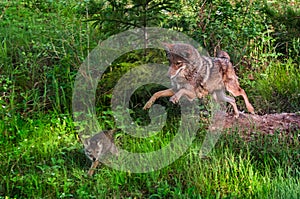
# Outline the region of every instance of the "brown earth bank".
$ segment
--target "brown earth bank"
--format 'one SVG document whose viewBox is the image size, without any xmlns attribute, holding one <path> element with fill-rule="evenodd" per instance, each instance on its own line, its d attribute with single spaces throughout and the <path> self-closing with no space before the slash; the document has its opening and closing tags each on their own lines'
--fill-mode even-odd
<svg viewBox="0 0 300 199">
<path fill-rule="evenodd" d="M 234 130 L 235 129 L 242 133 L 244 136 L 249 137 L 253 136 L 253 134 L 266 134 L 271 135 L 278 134 L 282 136 L 286 136 L 294 139 L 296 136 L 299 142 L 300 140 L 300 112 L 296 113 L 281 113 L 261 115 L 251 114 L 247 114 L 243 113 L 236 119 L 232 114 L 225 116 L 225 123 L 223 127 L 226 129 L 230 129 Z"/>
</svg>

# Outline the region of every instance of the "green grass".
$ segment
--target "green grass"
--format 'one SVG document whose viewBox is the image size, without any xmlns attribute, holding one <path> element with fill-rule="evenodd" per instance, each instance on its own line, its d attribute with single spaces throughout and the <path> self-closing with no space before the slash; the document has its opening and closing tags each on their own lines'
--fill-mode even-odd
<svg viewBox="0 0 300 199">
<path fill-rule="evenodd" d="M 262 101 L 266 103 L 265 110 L 269 110 L 269 112 L 280 112 L 284 111 L 291 112 L 295 112 L 299 110 L 300 98 L 300 81 L 299 66 L 293 63 L 291 59 L 287 59 L 284 63 L 271 63 L 268 67 L 264 73 L 260 74 L 259 81 L 257 81 L 257 85 L 258 91 L 262 100 Z M 262 105 L 256 104 L 260 107 Z"/>
<path fill-rule="evenodd" d="M 99 36 L 103 38 L 111 33 L 91 29 L 88 23 L 84 22 L 87 14 L 85 4 L 74 0 L 58 0 L 48 1 L 18 0 L 18 1 L 0 1 L 0 198 L 153 198 L 300 198 L 299 141 L 277 133 L 273 135 L 264 135 L 258 132 L 245 141 L 241 132 L 224 133 L 207 158 L 201 160 L 199 153 L 205 132 L 204 128 L 198 132 L 191 146 L 181 157 L 171 164 L 159 170 L 140 174 L 115 170 L 104 165 L 98 168 L 93 177 L 87 177 L 87 171 L 92 163 L 85 157 L 82 144 L 78 142 L 72 116 L 71 101 L 74 78 L 80 65 L 88 53 L 97 45 Z M 287 47 L 290 54 L 283 55 L 276 52 L 277 40 L 272 37 L 271 22 L 262 34 L 258 34 L 254 42 L 242 41 L 249 44 L 245 50 L 247 59 L 251 60 L 249 68 L 244 69 L 238 65 L 240 81 L 258 113 L 287 112 L 299 112 L 299 87 L 299 58 L 290 55 L 299 55 L 299 39 L 294 39 Z M 140 61 L 141 53 L 131 52 L 121 57 L 106 72 L 97 93 L 97 114 L 103 128 L 113 127 L 115 123 L 110 109 L 111 92 L 117 80 L 124 72 L 145 60 L 155 63 L 161 56 L 153 51 Z M 115 136 L 117 145 L 130 152 L 146 152 L 156 150 L 169 144 L 176 134 L 176 123 L 179 118 L 170 117 L 162 131 L 149 138 L 134 138 L 121 132 Z M 131 116 L 142 124 L 147 124 L 149 118 L 136 104 L 140 103 L 140 96 L 145 94 L 140 94 L 134 95 Z M 233 45 L 225 46 L 232 51 L 243 51 L 233 42 L 225 36 L 206 33 Z M 237 98 L 240 110 L 244 110 L 244 102 Z M 288 134 L 295 138 L 300 132 L 296 130 Z M 253 74 L 254 81 L 246 79 L 249 73 Z M 190 32 L 199 33 L 194 30 L 186 30 L 186 33 Z M 198 27 L 197 24 L 189 24 L 190 27 Z M 267 24 L 255 24 L 263 28 Z M 161 100 L 161 104 L 166 104 L 168 100 Z M 248 40 L 245 36 L 238 40 Z M 189 23 L 198 22 L 189 19 Z M 173 111 L 173 116 L 180 113 Z M 142 101 L 149 98 L 145 95 Z M 253 23 L 260 23 L 254 19 Z"/>
<path fill-rule="evenodd" d="M 287 138 L 281 138 L 279 134 L 271 136 L 259 136 L 248 142 L 244 141 L 238 133 L 223 134 L 216 146 L 206 159 L 201 159 L 199 155 L 204 131 L 200 131 L 189 150 L 175 162 L 160 170 L 139 174 L 115 170 L 103 165 L 99 167 L 93 177 L 87 177 L 87 171 L 91 163 L 84 155 L 81 143 L 76 140 L 74 128 L 70 116 L 52 115 L 52 117 L 43 117 L 32 120 L 26 120 L 13 116 L 10 122 L 19 127 L 13 138 L 7 130 L 2 133 L 0 155 L 1 153 L 0 178 L 0 196 L 11 198 L 98 198 L 109 197 L 126 198 L 248 198 L 298 198 L 300 194 L 300 187 L 299 152 L 300 142 L 290 143 Z M 169 141 L 173 138 L 160 133 L 149 147 L 149 138 L 135 142 L 121 132 L 116 137 L 117 146 L 124 148 L 139 148 L 146 152 L 161 147 L 161 140 Z"/>
</svg>

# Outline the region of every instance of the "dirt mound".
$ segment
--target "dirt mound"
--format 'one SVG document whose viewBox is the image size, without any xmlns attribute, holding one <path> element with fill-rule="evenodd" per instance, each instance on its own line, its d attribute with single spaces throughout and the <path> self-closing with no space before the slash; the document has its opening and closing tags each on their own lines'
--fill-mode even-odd
<svg viewBox="0 0 300 199">
<path fill-rule="evenodd" d="M 236 118 L 232 115 L 230 115 L 226 116 L 224 128 L 237 128 L 240 130 L 238 131 L 249 132 L 258 131 L 263 132 L 269 134 L 274 134 L 274 132 L 294 132 L 298 130 L 300 130 L 300 113 L 281 113 L 279 114 L 268 114 L 260 116 L 261 115 L 244 114 L 240 114 L 240 118 Z"/>
</svg>

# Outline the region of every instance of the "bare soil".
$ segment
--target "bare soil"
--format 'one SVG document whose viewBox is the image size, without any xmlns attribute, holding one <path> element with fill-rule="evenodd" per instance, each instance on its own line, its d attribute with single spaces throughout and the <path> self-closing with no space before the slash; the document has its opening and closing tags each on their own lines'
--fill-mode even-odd
<svg viewBox="0 0 300 199">
<path fill-rule="evenodd" d="M 285 137 L 289 137 L 292 139 L 296 137 L 300 142 L 300 113 L 281 113 L 261 115 L 247 114 L 242 113 L 237 119 L 232 115 L 227 115 L 225 118 L 225 122 L 224 129 L 235 129 L 239 131 L 242 135 L 249 138 L 253 136 L 253 134 L 258 134 L 256 133 L 263 134 L 274 135 L 275 133 Z"/>
</svg>

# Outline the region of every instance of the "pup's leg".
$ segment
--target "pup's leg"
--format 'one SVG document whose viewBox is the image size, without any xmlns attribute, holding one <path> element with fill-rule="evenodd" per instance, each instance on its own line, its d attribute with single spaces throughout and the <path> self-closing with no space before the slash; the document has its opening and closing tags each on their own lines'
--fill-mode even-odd
<svg viewBox="0 0 300 199">
<path fill-rule="evenodd" d="M 236 97 L 237 96 L 242 96 L 245 102 L 245 104 L 248 110 L 251 114 L 254 114 L 254 109 L 250 102 L 249 101 L 249 100 L 245 92 L 238 84 L 239 83 L 233 83 L 235 84 L 230 84 L 226 85 L 226 88 L 232 95 Z"/>
<path fill-rule="evenodd" d="M 225 90 L 217 90 L 213 92 L 213 98 L 218 102 L 226 102 L 230 103 L 233 107 L 234 111 L 235 114 L 234 114 L 237 119 L 239 116 L 239 112 L 237 106 L 235 102 L 235 99 L 231 97 L 226 95 L 224 91 Z"/>
<path fill-rule="evenodd" d="M 155 93 L 148 101 L 144 106 L 143 108 L 144 110 L 149 109 L 158 98 L 163 97 L 169 97 L 174 95 L 175 94 L 172 89 L 169 89 L 161 91 Z"/>
<path fill-rule="evenodd" d="M 88 175 L 91 176 L 94 174 L 94 171 L 99 164 L 99 160 L 98 162 L 97 160 L 93 162 L 88 172 Z"/>
<path fill-rule="evenodd" d="M 180 99 L 183 95 L 187 97 L 189 101 L 190 100 L 191 101 L 196 98 L 196 96 L 195 92 L 190 91 L 190 90 L 185 89 L 181 89 L 170 98 L 170 101 L 174 103 L 174 104 L 179 102 Z"/>
</svg>

